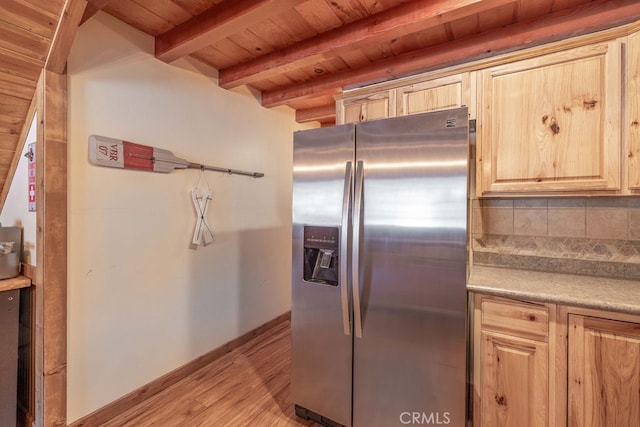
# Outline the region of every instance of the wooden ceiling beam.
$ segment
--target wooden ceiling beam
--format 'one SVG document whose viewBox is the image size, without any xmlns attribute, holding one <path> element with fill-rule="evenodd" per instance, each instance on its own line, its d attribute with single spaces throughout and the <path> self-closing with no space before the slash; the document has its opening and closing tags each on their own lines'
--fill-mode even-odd
<svg viewBox="0 0 640 427">
<path fill-rule="evenodd" d="M 155 48 L 155 57 L 163 61 L 169 62 L 192 53 L 206 47 L 243 29 L 248 28 L 271 17 L 285 12 L 307 0 L 237 0 L 223 2 L 208 9 L 200 14 L 168 31 L 156 37 Z"/>
<path fill-rule="evenodd" d="M 322 123 L 335 122 L 336 110 L 335 103 L 327 105 L 305 109 L 300 109 L 296 110 L 296 121 L 299 123 L 305 123 L 315 121 Z"/>
<path fill-rule="evenodd" d="M 85 9 L 87 5 L 87 0 L 66 0 L 65 4 L 59 19 L 57 28 L 46 60 L 45 69 L 60 74 L 64 73 L 69 53 L 74 39 Z"/>
<path fill-rule="evenodd" d="M 219 85 L 227 89 L 265 79 L 289 70 L 311 65 L 322 60 L 328 56 L 339 56 L 364 46 L 387 41 L 431 28 L 515 2 L 515 0 L 413 0 L 393 8 L 326 32 L 288 47 L 222 70 L 219 74 Z"/>
<path fill-rule="evenodd" d="M 530 21 L 521 22 L 466 38 L 411 52 L 373 63 L 361 68 L 336 73 L 279 89 L 262 92 L 262 106 L 271 107 L 286 104 L 294 100 L 302 100 L 339 92 L 345 87 L 369 84 L 473 61 L 509 52 L 581 35 L 633 22 L 640 19 L 640 3 L 636 0 L 618 0 L 610 1 L 600 0 L 551 14 L 546 17 Z"/>
<path fill-rule="evenodd" d="M 88 0 L 87 3 L 88 3 L 86 7 L 80 23 L 81 26 L 84 23 L 98 12 L 108 5 L 110 0 Z"/>
</svg>

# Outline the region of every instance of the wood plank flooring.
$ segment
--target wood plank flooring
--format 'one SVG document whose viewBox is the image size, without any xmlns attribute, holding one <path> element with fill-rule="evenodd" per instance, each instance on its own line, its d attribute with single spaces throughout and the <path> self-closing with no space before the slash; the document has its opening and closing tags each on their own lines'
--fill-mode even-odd
<svg viewBox="0 0 640 427">
<path fill-rule="evenodd" d="M 179 426 L 198 427 L 215 427 L 270 426 L 281 427 L 318 426 L 314 423 L 295 417 L 290 395 L 290 321 L 286 320 L 266 332 L 162 391 L 144 402 L 103 424 L 106 427 L 138 427 L 151 426 L 168 427 Z"/>
</svg>

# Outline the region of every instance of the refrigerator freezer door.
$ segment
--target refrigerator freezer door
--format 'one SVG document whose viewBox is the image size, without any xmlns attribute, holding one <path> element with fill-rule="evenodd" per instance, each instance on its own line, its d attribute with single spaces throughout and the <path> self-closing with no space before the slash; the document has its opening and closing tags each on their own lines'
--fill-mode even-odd
<svg viewBox="0 0 640 427">
<path fill-rule="evenodd" d="M 353 124 L 336 127 L 297 132 L 294 137 L 293 198 L 292 306 L 292 397 L 293 403 L 340 424 L 347 426 L 351 425 L 352 338 L 350 320 L 351 311 L 347 296 L 351 294 L 347 281 L 350 272 L 344 270 L 350 248 L 348 244 L 348 227 L 342 227 L 342 221 L 349 221 L 348 212 L 344 212 L 343 206 L 350 207 L 350 195 L 345 196 L 345 190 L 351 190 L 351 177 L 347 172 L 353 162 L 355 129 Z M 304 230 L 321 230 L 322 227 L 339 229 L 338 269 L 340 273 L 337 286 L 303 280 L 304 248 Z M 325 239 L 333 240 L 333 236 L 307 236 L 307 241 L 320 241 L 319 246 L 325 245 Z"/>
<path fill-rule="evenodd" d="M 385 427 L 402 426 L 413 423 L 461 426 L 465 425 L 466 311 L 466 261 L 468 130 L 467 108 L 432 113 L 363 123 L 357 126 L 357 162 L 362 161 L 364 181 L 361 204 L 361 217 L 359 242 L 353 241 L 354 252 L 359 251 L 359 278 L 360 316 L 363 337 L 354 337 L 353 427 Z"/>
</svg>

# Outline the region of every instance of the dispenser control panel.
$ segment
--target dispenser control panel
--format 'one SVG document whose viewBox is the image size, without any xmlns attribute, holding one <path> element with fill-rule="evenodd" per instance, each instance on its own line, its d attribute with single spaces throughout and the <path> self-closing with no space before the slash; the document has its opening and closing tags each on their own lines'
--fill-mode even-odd
<svg viewBox="0 0 640 427">
<path fill-rule="evenodd" d="M 340 230 L 336 227 L 327 227 L 305 226 L 304 229 L 304 247 L 324 249 L 338 250 L 339 239 L 338 235 Z"/>
<path fill-rule="evenodd" d="M 332 285 L 336 286 L 338 283 L 339 227 L 304 226 L 304 280 L 309 282 Z"/>
</svg>

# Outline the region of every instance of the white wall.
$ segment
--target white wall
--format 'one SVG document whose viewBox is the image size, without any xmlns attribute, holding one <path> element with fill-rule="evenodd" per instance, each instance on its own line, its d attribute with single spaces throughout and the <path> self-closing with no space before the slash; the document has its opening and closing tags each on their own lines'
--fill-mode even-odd
<svg viewBox="0 0 640 427">
<path fill-rule="evenodd" d="M 0 223 L 4 226 L 9 227 L 16 226 L 23 228 L 23 262 L 36 267 L 36 212 L 28 212 L 28 158 L 21 156 L 18 163 L 7 197 L 0 216 Z M 37 135 L 36 117 L 33 118 L 26 141 L 25 147 L 17 147 L 21 153 L 26 153 L 26 145 L 36 141 Z"/>
<path fill-rule="evenodd" d="M 182 60 L 172 66 L 153 59 L 154 39 L 104 14 L 99 14 L 80 28 L 68 62 L 69 86 L 69 220 L 68 381 L 68 417 L 69 423 L 111 402 L 191 360 L 276 317 L 290 309 L 290 226 L 292 132 L 302 127 L 295 123 L 293 111 L 287 107 L 265 110 L 248 90 L 226 91 L 218 87 L 216 71 Z M 94 166 L 88 162 L 87 137 L 93 133 L 167 149 L 190 161 L 266 173 L 261 179 L 212 173 L 205 175 L 215 194 L 207 216 L 214 229 L 215 242 L 207 247 L 189 248 L 196 219 L 189 193 L 201 173 L 196 170 L 183 170 L 165 174 L 114 169 Z"/>
</svg>

